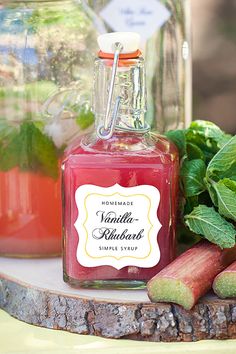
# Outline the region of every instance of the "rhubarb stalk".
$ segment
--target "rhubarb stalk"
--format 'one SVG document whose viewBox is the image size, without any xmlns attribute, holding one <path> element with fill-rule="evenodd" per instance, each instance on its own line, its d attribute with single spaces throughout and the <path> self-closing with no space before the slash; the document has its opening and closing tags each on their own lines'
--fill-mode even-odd
<svg viewBox="0 0 236 354">
<path fill-rule="evenodd" d="M 213 289 L 216 294 L 221 298 L 236 297 L 236 261 L 232 263 L 232 264 L 219 274 L 218 274 L 214 280 L 213 285 Z"/>
<path fill-rule="evenodd" d="M 199 298 L 206 294 L 211 287 L 215 276 L 228 266 L 231 263 L 236 260 L 236 247 L 229 249 L 222 249 L 218 246 L 207 241 L 203 240 L 198 243 L 177 258 L 149 281 L 147 285 L 148 291 L 148 295 L 151 301 L 156 302 L 172 302 L 181 305 L 186 309 L 190 309 L 195 305 Z"/>
</svg>

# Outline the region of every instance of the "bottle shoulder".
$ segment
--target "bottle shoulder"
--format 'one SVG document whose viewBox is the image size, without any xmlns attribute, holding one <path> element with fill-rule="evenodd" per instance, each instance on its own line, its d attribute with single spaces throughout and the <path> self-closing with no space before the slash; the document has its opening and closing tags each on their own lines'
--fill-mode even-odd
<svg viewBox="0 0 236 354">
<path fill-rule="evenodd" d="M 159 158 L 168 163 L 178 158 L 178 151 L 174 144 L 164 136 L 151 132 L 143 134 L 134 134 L 124 132 L 126 133 L 115 133 L 111 139 L 105 140 L 98 139 L 95 134 L 90 134 L 79 138 L 65 151 L 65 159 L 77 156 L 86 156 L 87 159 L 90 156 L 100 156 L 114 158 L 132 159 L 136 161 L 140 160 L 144 160 L 148 161 Z"/>
</svg>

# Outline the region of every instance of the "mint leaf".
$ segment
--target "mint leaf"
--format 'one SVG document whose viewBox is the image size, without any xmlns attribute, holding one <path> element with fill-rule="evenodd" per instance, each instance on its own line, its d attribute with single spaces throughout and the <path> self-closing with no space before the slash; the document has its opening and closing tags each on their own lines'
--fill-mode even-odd
<svg viewBox="0 0 236 354">
<path fill-rule="evenodd" d="M 223 134 L 222 136 L 218 138 L 218 144 L 219 148 L 222 148 L 225 144 L 229 142 L 229 141 L 232 137 L 232 135 L 228 134 Z"/>
<path fill-rule="evenodd" d="M 234 136 L 219 150 L 209 163 L 208 167 L 207 168 L 206 177 L 209 181 L 212 178 L 218 180 L 225 177 L 230 177 L 230 175 L 236 175 L 236 136 Z"/>
<path fill-rule="evenodd" d="M 200 159 L 196 159 L 194 160 L 189 160 L 191 161 L 185 160 L 183 163 L 180 174 L 184 190 L 184 193 L 186 197 L 191 197 L 199 194 L 203 192 L 206 188 L 204 183 L 204 179 L 206 171 L 206 167 L 204 162 Z"/>
<path fill-rule="evenodd" d="M 205 176 L 204 181 L 207 188 L 207 190 L 209 194 L 213 204 L 217 207 L 218 207 L 218 200 L 216 192 L 212 185 L 212 181 L 210 182 Z"/>
<path fill-rule="evenodd" d="M 236 182 L 232 180 L 228 179 L 223 179 L 218 182 L 213 184 L 213 187 L 216 192 L 217 198 L 218 209 L 220 214 L 225 217 L 233 220 L 236 221 Z"/>
<path fill-rule="evenodd" d="M 187 156 L 189 160 L 200 159 L 204 161 L 206 160 L 205 154 L 203 152 L 198 146 L 192 143 L 188 142 L 187 145 Z"/>
<path fill-rule="evenodd" d="M 18 162 L 18 156 L 15 151 L 18 151 L 18 146 L 16 149 L 16 138 L 18 134 L 18 132 L 16 128 L 6 124 L 7 123 L 3 121 L 1 122 L 0 123 L 0 170 L 3 171 L 7 171 L 17 166 Z"/>
<path fill-rule="evenodd" d="M 76 119 L 76 122 L 82 130 L 86 129 L 87 128 L 94 123 L 94 115 L 90 108 L 83 106 L 80 109 L 79 113 Z"/>
<path fill-rule="evenodd" d="M 186 144 L 185 131 L 183 130 L 173 130 L 171 131 L 170 131 L 165 134 L 167 138 L 173 142 L 176 146 L 178 148 L 181 159 L 186 153 Z"/>
<path fill-rule="evenodd" d="M 18 165 L 18 157 L 16 153 L 15 154 L 16 149 L 15 145 L 14 140 L 9 140 L 9 144 L 6 146 L 0 145 L 0 170 L 3 171 L 8 171 Z"/>
<path fill-rule="evenodd" d="M 32 153 L 33 159 L 35 159 L 39 165 L 42 172 L 51 177 L 55 179 L 58 177 L 59 170 L 58 163 L 58 157 L 57 150 L 52 140 L 41 132 L 33 123 L 31 123 L 32 133 L 31 131 L 32 137 Z"/>
<path fill-rule="evenodd" d="M 17 129 L 13 126 L 8 124 L 4 119 L 0 117 L 0 143 L 4 144 L 4 142 L 10 138 L 14 137 L 17 133 Z"/>
<path fill-rule="evenodd" d="M 29 122 L 23 122 L 20 127 L 20 132 L 19 134 L 14 141 L 15 153 L 18 157 L 18 165 L 22 171 L 34 170 L 36 167 L 36 162 L 32 153 L 32 133 L 34 126 L 34 124 Z"/>
<path fill-rule="evenodd" d="M 1 129 L 1 124 L 0 127 L 0 170 L 7 171 L 17 166 L 19 167 L 21 171 L 32 171 L 41 172 L 55 179 L 58 177 L 58 157 L 59 153 L 52 140 L 41 132 L 41 130 L 32 122 L 26 121 L 21 124 L 19 132 L 16 128 L 10 130 L 10 126 Z"/>
<path fill-rule="evenodd" d="M 223 145 L 229 141 L 232 136 L 228 134 L 225 134 L 218 126 L 211 122 L 209 121 L 197 120 L 192 122 L 189 128 L 191 130 L 207 139 L 209 138 L 214 140 L 217 144 L 219 148 L 223 147 Z"/>
<path fill-rule="evenodd" d="M 194 120 L 190 125 L 189 129 L 195 131 L 199 134 L 207 138 L 217 138 L 223 134 L 224 134 L 222 130 L 216 125 L 213 123 L 209 121 L 201 120 Z"/>
<path fill-rule="evenodd" d="M 230 248 L 234 246 L 235 242 L 236 230 L 231 223 L 227 222 L 223 217 L 221 217 L 219 213 L 217 213 L 213 207 L 208 207 L 204 205 L 199 205 L 199 206 L 194 208 L 194 209 L 190 214 L 185 216 L 185 222 L 191 231 L 195 233 L 203 236 L 211 242 L 216 244 L 222 248 Z"/>
<path fill-rule="evenodd" d="M 226 178 L 224 179 L 220 182 L 224 183 L 225 186 L 231 190 L 235 192 L 236 192 L 236 180 L 233 180 L 231 179 Z"/>
<path fill-rule="evenodd" d="M 191 213 L 194 208 L 194 207 L 198 206 L 199 202 L 199 200 L 198 196 L 194 196 L 186 198 L 184 208 L 184 214 L 187 214 Z"/>
<path fill-rule="evenodd" d="M 186 133 L 186 138 L 187 144 L 192 144 L 198 147 L 202 152 L 204 156 L 204 161 L 209 162 L 219 150 L 219 148 L 214 140 L 208 138 L 203 135 L 198 133 L 198 132 L 188 129 Z"/>
</svg>

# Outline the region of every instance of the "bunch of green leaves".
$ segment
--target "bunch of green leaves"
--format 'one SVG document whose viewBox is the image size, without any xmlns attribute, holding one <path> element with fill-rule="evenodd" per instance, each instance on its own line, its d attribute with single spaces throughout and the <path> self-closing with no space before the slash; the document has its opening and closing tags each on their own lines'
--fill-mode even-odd
<svg viewBox="0 0 236 354">
<path fill-rule="evenodd" d="M 171 131 L 166 134 L 168 138 L 174 142 L 178 148 L 181 160 L 180 173 L 180 187 L 184 197 L 184 201 L 182 211 L 182 218 L 186 226 L 195 234 L 200 235 L 223 248 L 230 248 L 235 245 L 236 227 L 235 229 L 236 215 L 236 136 L 232 136 L 223 132 L 220 128 L 211 122 L 198 120 L 192 123 L 188 129 Z"/>
<path fill-rule="evenodd" d="M 55 146 L 52 140 L 41 131 L 39 124 L 28 120 L 26 120 L 18 127 L 16 127 L 9 125 L 4 121 L 0 121 L 0 171 L 8 171 L 15 167 L 19 167 L 20 171 L 37 171 L 56 179 L 58 176 L 58 159 L 60 152 Z"/>
<path fill-rule="evenodd" d="M 44 127 L 46 122 L 40 121 L 33 121 L 30 112 L 25 120 L 19 124 L 11 124 L 4 119 L 0 119 L 0 171 L 8 171 L 17 166 L 22 171 L 27 171 L 38 172 L 51 177 L 52 178 L 57 179 L 59 174 L 59 165 L 58 160 L 62 154 L 65 146 L 58 148 L 55 145 L 51 137 L 45 134 Z M 94 121 L 94 116 L 90 109 L 86 105 L 81 105 L 79 109 L 75 112 L 77 114 L 75 119 L 79 127 L 83 130 L 89 127 Z"/>
</svg>

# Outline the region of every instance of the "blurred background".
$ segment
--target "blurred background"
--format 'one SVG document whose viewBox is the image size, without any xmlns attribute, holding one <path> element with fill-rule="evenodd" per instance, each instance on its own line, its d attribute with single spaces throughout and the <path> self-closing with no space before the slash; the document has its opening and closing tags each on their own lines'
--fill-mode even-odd
<svg viewBox="0 0 236 354">
<path fill-rule="evenodd" d="M 235 112 L 236 98 L 236 0 L 189 0 L 191 5 L 192 19 L 192 40 L 193 74 L 193 118 L 211 120 L 230 133 L 236 134 L 236 116 Z M 78 35 L 76 41 L 80 53 L 79 57 L 86 63 L 86 67 L 92 68 L 92 60 L 88 61 L 88 57 L 87 52 L 91 53 L 97 47 L 94 34 L 90 30 L 87 24 L 88 20 L 86 13 L 83 24 L 82 18 L 79 19 L 80 26 L 84 27 L 81 32 L 87 32 L 80 38 Z M 87 0 L 82 2 L 88 4 L 92 7 L 95 14 L 97 28 L 104 29 L 103 25 L 98 21 L 100 11 L 111 0 Z M 0 1 L 0 10 L 4 8 L 9 1 Z M 173 3 L 176 6 L 177 0 L 161 0 L 161 2 Z M 88 17 L 95 17 L 87 5 Z M 150 55 L 151 60 L 147 64 L 151 67 L 154 60 Z M 74 17 L 73 21 L 78 25 L 78 17 Z M 151 53 L 156 50 L 154 46 L 149 48 Z M 0 30 L 4 19 L 0 17 Z M 86 59 L 82 58 L 81 53 L 85 53 Z M 156 102 L 160 102 L 155 92 Z M 168 77 L 165 77 L 164 84 L 166 83 Z M 82 1 L 76 0 L 78 5 Z M 44 28 L 40 28 L 41 35 Z M 82 63 L 79 63 L 81 72 Z M 93 35 L 93 40 L 91 40 L 91 32 Z M 92 77 L 87 82 L 92 82 Z M 160 131 L 165 129 L 160 126 Z M 151 45 L 157 45 L 157 41 Z M 49 14 L 43 15 L 46 18 Z M 159 59 L 155 59 L 155 63 Z"/>
<path fill-rule="evenodd" d="M 236 133 L 236 36 L 236 0 L 190 0 L 192 9 L 193 54 L 193 118 L 207 119 L 216 123 L 230 133 Z"/>
</svg>

